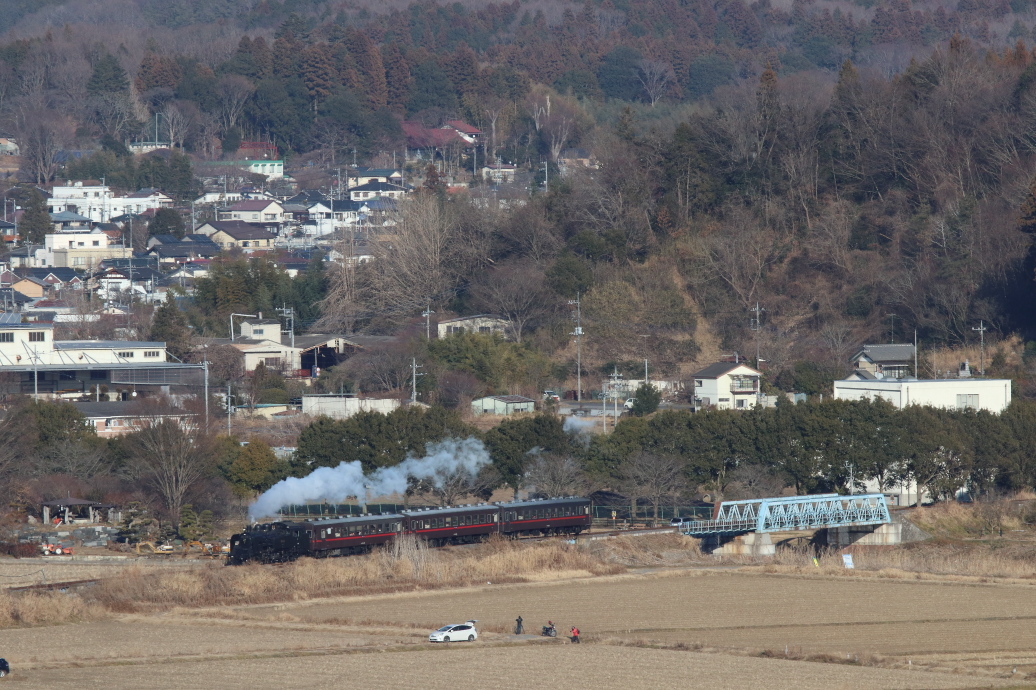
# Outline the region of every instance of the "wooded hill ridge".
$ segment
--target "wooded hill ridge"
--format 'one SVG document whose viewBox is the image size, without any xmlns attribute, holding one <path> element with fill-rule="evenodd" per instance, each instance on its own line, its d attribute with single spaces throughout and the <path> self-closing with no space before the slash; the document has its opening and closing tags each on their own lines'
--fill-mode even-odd
<svg viewBox="0 0 1036 690">
<path fill-rule="evenodd" d="M 549 188 L 510 210 L 478 206 L 445 192 L 446 179 L 425 185 L 431 203 L 414 204 L 410 250 L 398 243 L 355 274 L 330 274 L 320 324 L 342 331 L 389 332 L 427 308 L 466 314 L 476 309 L 522 313 L 527 346 L 565 360 L 571 327 L 566 301 L 582 295 L 591 367 L 649 359 L 662 375 L 675 375 L 701 352 L 761 350 L 775 373 L 805 360 L 836 375 L 854 349 L 864 343 L 913 337 L 934 346 L 970 343 L 980 319 L 998 336 L 1030 333 L 1036 203 L 1031 191 L 1036 138 L 1031 6 L 1026 2 L 937 4 L 800 2 L 671 2 L 386 4 L 311 2 L 124 2 L 15 3 L 0 50 L 0 125 L 22 142 L 22 177 L 37 182 L 76 177 L 119 179 L 130 188 L 142 178 L 122 142 L 143 133 L 159 112 L 176 148 L 199 160 L 231 154 L 243 137 L 273 141 L 292 158 L 326 170 L 351 154 L 373 163 L 405 147 L 399 123 L 405 118 L 433 125 L 455 116 L 488 133 L 479 156 L 551 171 Z M 557 175 L 560 152 L 574 146 L 589 150 L 599 167 Z M 237 291 L 239 302 L 223 298 L 219 309 L 243 308 L 255 295 Z M 761 330 L 749 328 L 755 305 L 765 308 Z M 59 151 L 101 149 L 70 160 Z M 431 240 L 437 251 L 415 256 Z"/>
</svg>

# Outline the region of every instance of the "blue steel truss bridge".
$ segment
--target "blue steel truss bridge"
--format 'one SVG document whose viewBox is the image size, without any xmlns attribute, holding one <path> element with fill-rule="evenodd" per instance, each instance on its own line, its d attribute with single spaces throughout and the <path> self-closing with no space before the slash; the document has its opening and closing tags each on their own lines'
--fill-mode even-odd
<svg viewBox="0 0 1036 690">
<path fill-rule="evenodd" d="M 680 528 L 682 532 L 695 537 L 731 537 L 755 532 L 762 533 L 846 527 L 875 526 L 891 522 L 885 495 L 879 493 L 855 495 L 824 494 L 721 502 L 713 520 L 691 521 Z"/>
</svg>

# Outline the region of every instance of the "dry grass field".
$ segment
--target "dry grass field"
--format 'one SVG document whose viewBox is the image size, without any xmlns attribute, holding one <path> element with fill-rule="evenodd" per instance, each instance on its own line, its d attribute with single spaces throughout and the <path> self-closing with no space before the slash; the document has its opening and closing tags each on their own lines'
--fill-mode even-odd
<svg viewBox="0 0 1036 690">
<path fill-rule="evenodd" d="M 538 684 L 601 688 L 657 687 L 894 688 L 1036 687 L 1036 561 L 1030 533 L 991 545 L 969 539 L 856 551 L 857 571 L 845 571 L 837 553 L 824 556 L 816 568 L 805 554 L 787 551 L 772 560 L 714 560 L 699 554 L 695 541 L 673 535 L 609 540 L 578 547 L 560 542 L 492 543 L 480 547 L 432 550 L 409 547 L 363 557 L 232 568 L 210 563 L 180 569 L 144 561 L 129 567 L 108 566 L 103 584 L 75 594 L 10 595 L 0 592 L 0 655 L 10 660 L 16 673 L 0 682 L 24 682 L 26 687 L 184 688 L 207 687 L 338 687 L 343 681 L 363 687 L 410 688 L 463 684 L 471 687 L 524 688 Z M 426 643 L 432 627 L 478 618 L 479 642 L 437 646 Z M 532 634 L 551 618 L 563 633 L 575 624 L 583 630 L 584 644 L 509 634 L 519 614 Z M 927 515 L 930 525 L 950 525 L 966 534 L 983 529 L 980 521 L 949 511 Z M 30 564 L 3 561 L 0 574 Z"/>
<path fill-rule="evenodd" d="M 758 687 L 803 690 L 856 690 L 860 688 L 919 689 L 1006 687 L 1006 682 L 945 674 L 718 655 L 681 651 L 570 644 L 489 646 L 477 642 L 470 646 L 383 653 L 288 655 L 273 658 L 217 660 L 186 663 L 157 663 L 149 666 L 125 665 L 40 670 L 29 678 L 36 687 L 59 688 L 119 688 L 142 687 L 158 689 L 312 687 L 319 688 L 370 687 L 402 690 L 453 687 L 526 690 L 531 687 L 627 690 L 632 687 L 667 688 L 735 688 Z"/>
</svg>

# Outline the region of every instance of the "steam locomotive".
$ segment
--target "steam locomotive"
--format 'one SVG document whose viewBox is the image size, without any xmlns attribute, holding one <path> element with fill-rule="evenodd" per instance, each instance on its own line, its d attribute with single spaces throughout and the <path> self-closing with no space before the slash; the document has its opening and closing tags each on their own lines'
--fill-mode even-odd
<svg viewBox="0 0 1036 690">
<path fill-rule="evenodd" d="M 413 535 L 433 546 L 481 542 L 495 533 L 514 539 L 524 536 L 576 535 L 591 526 L 590 501 L 584 498 L 564 498 L 409 510 L 398 513 L 340 518 L 328 518 L 295 522 L 282 521 L 250 525 L 231 538 L 228 565 L 250 562 L 271 563 L 291 561 L 301 557 L 335 557 L 369 552 L 373 547 L 392 542 L 398 535 Z"/>
</svg>

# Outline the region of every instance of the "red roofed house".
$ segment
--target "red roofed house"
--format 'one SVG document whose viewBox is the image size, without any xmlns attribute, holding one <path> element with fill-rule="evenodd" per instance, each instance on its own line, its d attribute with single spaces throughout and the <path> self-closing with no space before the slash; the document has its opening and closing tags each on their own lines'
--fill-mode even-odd
<svg viewBox="0 0 1036 690">
<path fill-rule="evenodd" d="M 275 160 L 279 158 L 277 146 L 269 142 L 243 141 L 237 149 L 237 155 L 245 160 Z"/>
<path fill-rule="evenodd" d="M 482 134 L 480 130 L 460 120 L 449 120 L 444 123 L 442 129 L 451 129 L 457 133 L 463 139 L 470 144 L 478 143 Z"/>
<path fill-rule="evenodd" d="M 417 122 L 407 121 L 401 123 L 402 130 L 407 139 L 408 147 L 416 149 L 439 149 L 452 145 L 466 146 L 471 142 L 463 137 L 456 129 L 450 127 L 438 128 L 428 128 Z"/>
</svg>

